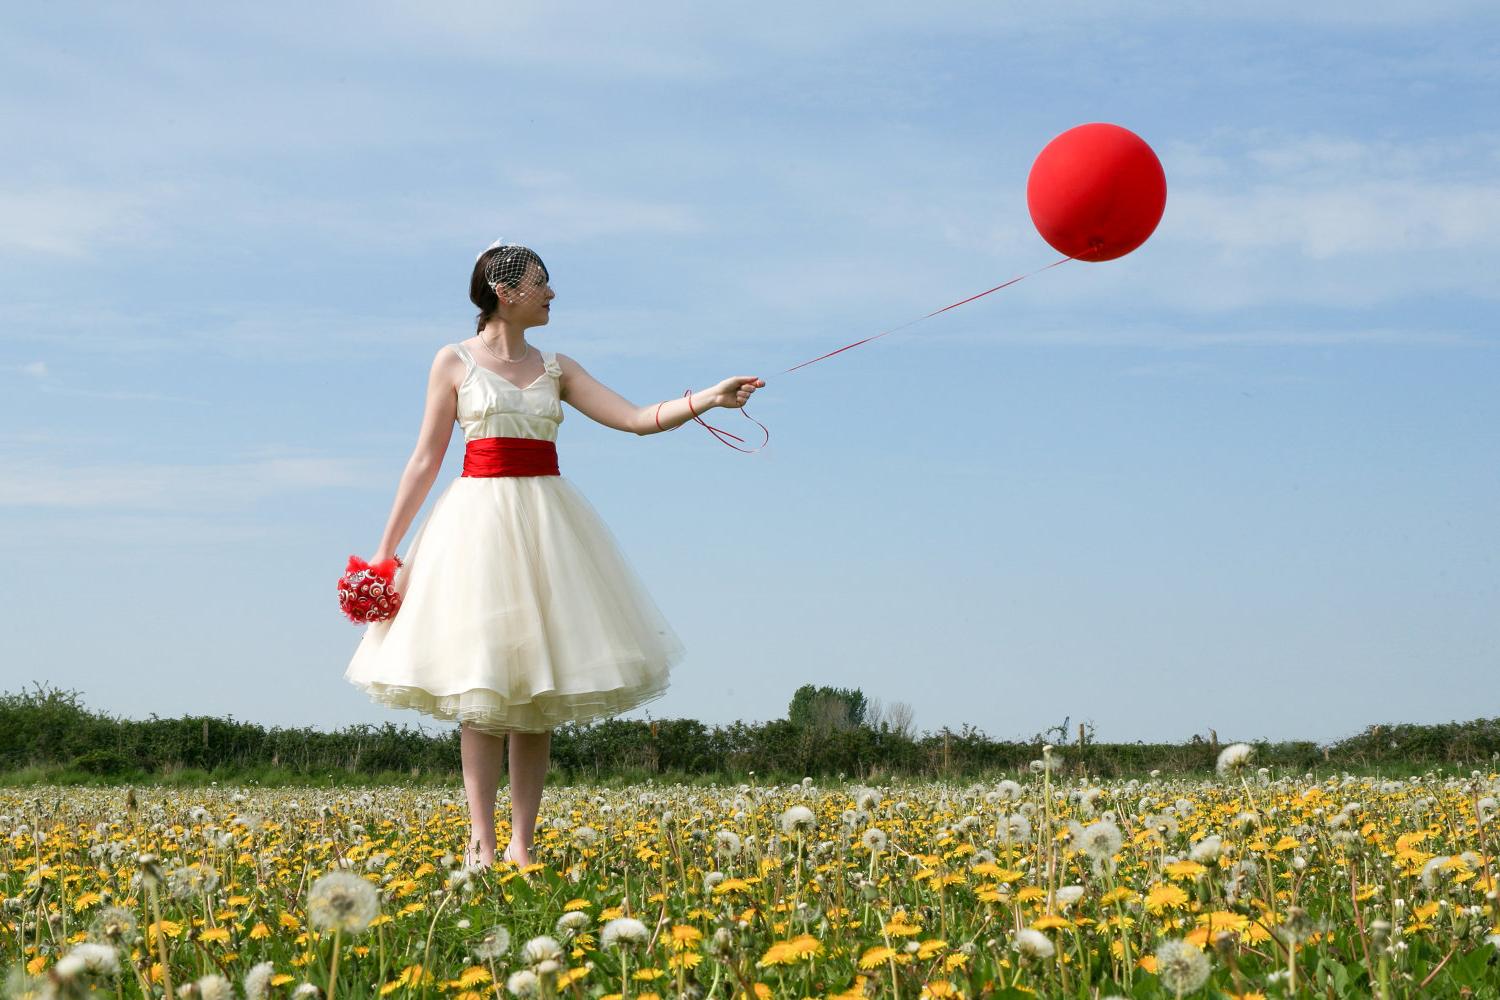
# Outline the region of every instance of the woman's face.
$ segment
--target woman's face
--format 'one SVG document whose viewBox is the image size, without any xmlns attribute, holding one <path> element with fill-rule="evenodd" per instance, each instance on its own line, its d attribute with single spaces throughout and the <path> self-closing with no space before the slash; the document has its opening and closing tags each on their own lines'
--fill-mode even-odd
<svg viewBox="0 0 1500 1000">
<path fill-rule="evenodd" d="M 535 262 L 529 262 L 516 287 L 512 288 L 502 283 L 497 287 L 497 293 L 506 308 L 505 313 L 507 321 L 526 328 L 547 324 L 549 317 L 550 302 L 555 296 L 543 271 Z"/>
</svg>

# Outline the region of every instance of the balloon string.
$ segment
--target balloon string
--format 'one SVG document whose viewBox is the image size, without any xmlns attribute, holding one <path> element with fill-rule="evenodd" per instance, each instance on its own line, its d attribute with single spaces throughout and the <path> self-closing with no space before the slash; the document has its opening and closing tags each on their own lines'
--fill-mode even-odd
<svg viewBox="0 0 1500 1000">
<path fill-rule="evenodd" d="M 1091 256 L 1102 249 L 1102 245 L 1096 240 L 1088 251 L 1077 255 L 1067 255 L 1034 271 L 1017 276 L 989 289 L 945 306 L 882 332 L 847 345 L 784 370 L 781 374 L 787 374 L 871 341 L 903 329 L 957 307 L 979 299 L 1071 260 Z M 692 418 L 711 432 L 723 443 L 730 447 L 747 454 L 760 450 L 769 441 L 769 430 L 749 415 L 745 408 L 739 407 L 744 416 L 756 423 L 766 434 L 761 446 L 751 449 L 740 448 L 725 441 L 724 436 L 743 443 L 743 439 L 719 428 L 711 427 L 694 412 Z M 689 391 L 689 408 L 691 413 L 690 389 Z"/>
<path fill-rule="evenodd" d="M 781 374 L 787 374 L 852 348 L 906 328 L 917 323 L 988 295 L 1075 258 L 1071 256 L 1065 256 L 1034 271 L 1010 279 L 994 287 L 943 307 L 872 336 L 860 340 L 818 357 L 784 370 Z"/>
</svg>

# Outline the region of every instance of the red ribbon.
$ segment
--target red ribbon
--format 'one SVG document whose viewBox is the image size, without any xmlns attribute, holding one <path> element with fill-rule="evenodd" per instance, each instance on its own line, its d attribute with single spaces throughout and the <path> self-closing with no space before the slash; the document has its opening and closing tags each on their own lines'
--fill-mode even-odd
<svg viewBox="0 0 1500 1000">
<path fill-rule="evenodd" d="M 462 477 L 555 476 L 560 475 L 555 441 L 512 437 L 487 437 L 467 441 L 465 449 Z"/>
<path fill-rule="evenodd" d="M 693 410 L 691 402 L 692 389 L 685 392 L 689 410 L 694 420 L 714 434 L 721 442 L 734 449 L 748 454 L 759 450 L 765 446 L 769 439 L 769 433 L 768 429 L 750 416 L 744 407 L 739 408 L 745 417 L 758 424 L 765 433 L 765 437 L 761 445 L 751 449 L 740 448 L 724 440 L 725 436 L 744 443 L 744 439 L 708 424 Z"/>
<path fill-rule="evenodd" d="M 357 555 L 351 555 L 347 564 L 345 574 L 346 578 L 359 571 L 367 571 L 388 581 L 393 580 L 395 568 L 405 565 L 397 555 L 373 564 L 369 563 Z"/>
<path fill-rule="evenodd" d="M 943 307 L 909 321 L 784 370 L 781 374 L 787 374 L 855 347 L 897 331 L 988 295 L 1073 259 L 1089 256 L 1098 250 L 1097 245 L 1078 257 L 1065 256 L 1037 270 L 1015 277 L 989 289 Z M 692 417 L 727 445 L 745 453 L 757 452 L 769 439 L 769 431 L 740 407 L 742 413 L 765 431 L 765 441 L 754 449 L 739 448 L 723 440 L 726 436 L 743 443 L 743 439 L 706 423 L 695 412 Z M 691 413 L 691 390 L 687 394 Z"/>
</svg>

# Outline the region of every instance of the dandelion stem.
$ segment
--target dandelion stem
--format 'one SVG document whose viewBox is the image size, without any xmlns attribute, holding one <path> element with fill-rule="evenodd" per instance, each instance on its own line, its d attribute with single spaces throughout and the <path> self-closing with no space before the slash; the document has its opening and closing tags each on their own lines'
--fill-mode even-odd
<svg viewBox="0 0 1500 1000">
<path fill-rule="evenodd" d="M 157 894 L 154 885 L 148 885 L 148 893 L 155 922 L 157 944 L 162 963 L 165 992 L 165 997 L 170 998 L 174 996 L 169 963 L 165 943 L 163 939 L 164 933 Z"/>
<path fill-rule="evenodd" d="M 444 894 L 443 898 L 434 914 L 433 918 L 430 924 L 424 948 L 423 957 L 418 977 L 425 977 L 427 972 L 432 940 L 438 918 L 449 901 L 453 898 L 453 894 L 449 892 Z"/>
<path fill-rule="evenodd" d="M 334 1000 L 337 978 L 337 972 L 339 959 L 341 939 L 341 928 L 335 925 L 331 963 L 328 977 L 327 1000 Z"/>
</svg>

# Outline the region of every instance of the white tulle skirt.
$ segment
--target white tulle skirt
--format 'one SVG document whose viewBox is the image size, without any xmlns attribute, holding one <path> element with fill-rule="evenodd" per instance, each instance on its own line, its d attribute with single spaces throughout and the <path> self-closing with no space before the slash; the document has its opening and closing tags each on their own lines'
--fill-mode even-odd
<svg viewBox="0 0 1500 1000">
<path fill-rule="evenodd" d="M 563 476 L 459 477 L 442 492 L 409 544 L 393 581 L 404 602 L 394 618 L 369 625 L 343 676 L 380 704 L 416 710 L 441 720 L 466 722 L 485 732 L 545 731 L 567 721 L 582 722 L 622 712 L 661 697 L 685 651 L 591 504 Z"/>
</svg>

